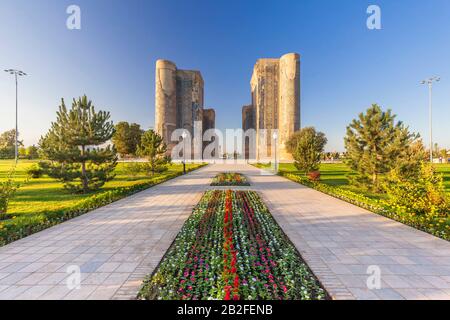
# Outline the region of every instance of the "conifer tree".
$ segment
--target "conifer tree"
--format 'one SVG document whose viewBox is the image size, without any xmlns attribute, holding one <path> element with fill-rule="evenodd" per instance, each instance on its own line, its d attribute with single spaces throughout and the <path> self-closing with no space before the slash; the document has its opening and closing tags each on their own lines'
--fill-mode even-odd
<svg viewBox="0 0 450 320">
<path fill-rule="evenodd" d="M 383 112 L 379 105 L 374 104 L 364 113 L 360 113 L 358 119 L 354 119 L 351 124 L 347 127 L 347 133 L 344 140 L 347 153 L 347 163 L 356 173 L 356 175 L 349 177 L 352 183 L 364 186 L 368 188 L 377 191 L 381 190 L 379 177 L 393 169 L 403 159 L 409 155 L 408 151 L 411 144 L 417 140 L 419 136 L 409 132 L 409 128 L 404 126 L 403 122 L 396 122 L 395 117 L 390 110 Z"/>
<path fill-rule="evenodd" d="M 57 120 L 51 124 L 51 128 L 45 136 L 41 137 L 40 144 L 43 154 L 48 161 L 40 162 L 41 166 L 49 176 L 61 180 L 66 188 L 73 192 L 86 193 L 99 188 L 114 177 L 113 172 L 117 163 L 116 150 L 111 146 L 100 147 L 110 140 L 114 132 L 114 128 L 109 112 L 102 111 L 96 112 L 92 103 L 85 95 L 77 100 L 73 100 L 72 107 L 68 111 L 63 98 L 57 114 Z"/>
<path fill-rule="evenodd" d="M 166 155 L 167 147 L 163 140 L 161 136 L 153 130 L 149 129 L 151 130 L 146 131 L 142 136 L 140 145 L 138 147 L 138 155 L 145 157 L 149 160 L 146 165 L 149 171 L 153 174 L 167 170 L 167 166 L 170 162 L 170 159 Z"/>
</svg>

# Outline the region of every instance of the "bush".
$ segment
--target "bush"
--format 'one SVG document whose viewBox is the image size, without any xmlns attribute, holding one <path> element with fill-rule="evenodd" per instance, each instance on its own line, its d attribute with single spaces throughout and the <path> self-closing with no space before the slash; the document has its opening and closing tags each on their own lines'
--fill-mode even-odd
<svg viewBox="0 0 450 320">
<path fill-rule="evenodd" d="M 35 164 L 34 164 L 26 171 L 28 176 L 34 179 L 36 179 L 41 178 L 44 173 L 44 171 L 39 165 Z"/>
<path fill-rule="evenodd" d="M 165 172 L 169 170 L 167 166 L 162 166 L 156 167 L 152 172 L 152 169 L 150 165 L 146 162 L 131 162 L 126 164 L 124 169 L 125 173 L 126 173 L 134 177 L 138 176 L 140 174 L 144 174 L 147 176 L 151 176 L 155 174 L 160 174 Z"/>
<path fill-rule="evenodd" d="M 310 181 L 319 181 L 321 176 L 321 175 L 320 171 L 313 171 L 309 173 L 308 172 L 308 177 Z"/>
<path fill-rule="evenodd" d="M 403 179 L 395 169 L 389 175 L 384 185 L 385 190 L 389 198 L 387 204 L 394 208 L 401 208 L 419 215 L 444 216 L 448 216 L 448 203 L 445 192 L 442 175 L 437 174 L 431 165 L 422 164 L 420 170 L 415 179 Z"/>
<path fill-rule="evenodd" d="M 7 177 L 6 181 L 1 181 L 0 184 L 0 215 L 5 215 L 7 211 L 9 202 L 12 197 L 13 197 L 17 190 L 20 186 L 20 184 L 14 181 L 13 176 L 14 178 L 15 168 L 14 168 L 12 169 L 11 169 Z"/>
<path fill-rule="evenodd" d="M 124 172 L 134 177 L 138 176 L 138 175 L 144 171 L 144 169 L 142 163 L 136 162 L 129 162 L 131 163 L 127 163 L 124 167 Z"/>
</svg>

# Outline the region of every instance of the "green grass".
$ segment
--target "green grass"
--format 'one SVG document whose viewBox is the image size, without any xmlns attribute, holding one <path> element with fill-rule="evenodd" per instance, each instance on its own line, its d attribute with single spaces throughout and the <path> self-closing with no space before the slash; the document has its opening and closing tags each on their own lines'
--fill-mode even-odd
<svg viewBox="0 0 450 320">
<path fill-rule="evenodd" d="M 92 195 L 115 189 L 119 187 L 127 187 L 152 181 L 156 177 L 167 176 L 182 171 L 182 164 L 175 164 L 171 165 L 168 171 L 154 176 L 138 175 L 134 177 L 126 173 L 124 169 L 126 164 L 120 162 L 116 168 L 116 177 L 111 181 L 107 183 L 98 191 L 84 195 L 78 194 L 72 194 L 65 190 L 62 184 L 54 179 L 44 176 L 38 179 L 31 179 L 20 188 L 10 203 L 8 210 L 8 214 L 16 215 L 29 214 L 37 214 L 52 211 L 64 210 L 72 207 L 79 201 Z M 16 168 L 15 181 L 25 181 L 27 176 L 26 170 L 37 161 L 21 160 Z M 0 181 L 6 178 L 10 169 L 14 165 L 14 161 L 6 160 L 0 160 Z M 187 168 L 196 168 L 198 164 L 187 164 Z"/>
<path fill-rule="evenodd" d="M 383 199 L 385 195 L 368 192 L 360 189 L 360 188 L 350 185 L 347 176 L 352 174 L 351 169 L 346 165 L 342 163 L 335 163 L 331 164 L 320 164 L 321 180 L 322 183 L 332 186 L 338 186 L 353 192 L 361 193 L 368 197 L 376 199 Z M 447 193 L 450 193 L 450 164 L 435 164 L 437 171 L 443 174 L 445 187 Z M 305 173 L 298 171 L 292 163 L 282 163 L 278 165 L 280 171 L 302 175 Z M 259 164 L 258 167 L 267 167 L 270 165 L 263 165 Z"/>
<path fill-rule="evenodd" d="M 447 193 L 450 193 L 450 164 L 438 164 L 436 165 L 438 172 L 439 172 L 443 174 L 445 188 Z"/>
</svg>

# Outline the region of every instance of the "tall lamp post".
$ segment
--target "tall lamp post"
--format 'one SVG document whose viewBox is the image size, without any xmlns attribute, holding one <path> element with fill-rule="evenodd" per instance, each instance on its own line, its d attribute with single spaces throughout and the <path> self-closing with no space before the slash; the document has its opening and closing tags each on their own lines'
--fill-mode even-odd
<svg viewBox="0 0 450 320">
<path fill-rule="evenodd" d="M 433 143 L 432 132 L 433 134 L 432 127 L 432 92 L 433 84 L 434 82 L 438 82 L 441 80 L 440 77 L 431 77 L 431 78 L 421 81 L 421 84 L 427 84 L 429 89 L 429 126 L 430 134 L 429 132 L 430 138 L 429 136 L 430 142 L 430 163 L 433 163 Z"/>
<path fill-rule="evenodd" d="M 183 143 L 183 174 L 186 174 L 186 145 L 185 143 L 187 135 L 186 132 L 184 132 L 182 133 Z"/>
<path fill-rule="evenodd" d="M 274 168 L 276 174 L 278 170 L 277 157 L 277 141 L 278 137 L 277 132 L 275 132 L 273 133 L 274 145 Z"/>
<path fill-rule="evenodd" d="M 28 75 L 24 72 L 19 70 L 13 69 L 12 69 L 3 70 L 8 73 L 15 76 L 16 100 L 15 112 L 16 116 L 15 133 L 15 161 L 17 164 L 18 160 L 18 77 Z"/>
</svg>

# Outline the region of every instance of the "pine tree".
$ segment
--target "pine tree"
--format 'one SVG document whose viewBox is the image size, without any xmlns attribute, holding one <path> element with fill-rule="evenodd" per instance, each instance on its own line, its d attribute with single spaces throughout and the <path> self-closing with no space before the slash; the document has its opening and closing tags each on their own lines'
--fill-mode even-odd
<svg viewBox="0 0 450 320">
<path fill-rule="evenodd" d="M 41 166 L 49 176 L 62 180 L 66 188 L 73 192 L 86 193 L 99 188 L 114 177 L 113 172 L 117 163 L 117 158 L 115 149 L 109 146 L 99 147 L 110 140 L 114 132 L 114 127 L 111 121 L 109 112 L 102 111 L 96 112 L 92 102 L 84 96 L 77 100 L 73 100 L 72 107 L 68 111 L 63 98 L 57 114 L 57 121 L 53 122 L 49 131 L 40 141 L 43 155 L 50 161 L 41 162 Z"/>
<path fill-rule="evenodd" d="M 351 182 L 377 191 L 381 190 L 380 185 L 379 176 L 387 173 L 393 168 L 407 155 L 409 146 L 418 139 L 418 135 L 409 133 L 409 128 L 404 126 L 402 122 L 395 122 L 395 117 L 389 109 L 385 113 L 378 105 L 374 104 L 364 113 L 360 113 L 358 119 L 353 120 L 351 124 L 347 127 L 347 134 L 344 140 L 347 153 L 347 163 L 356 173 L 356 175 L 349 177 Z"/>
<path fill-rule="evenodd" d="M 147 166 L 150 172 L 153 174 L 167 170 L 167 166 L 170 162 L 170 159 L 166 156 L 167 148 L 166 144 L 163 141 L 162 137 L 153 130 L 148 130 L 142 135 L 141 142 L 138 148 L 138 155 L 148 158 Z"/>
</svg>

